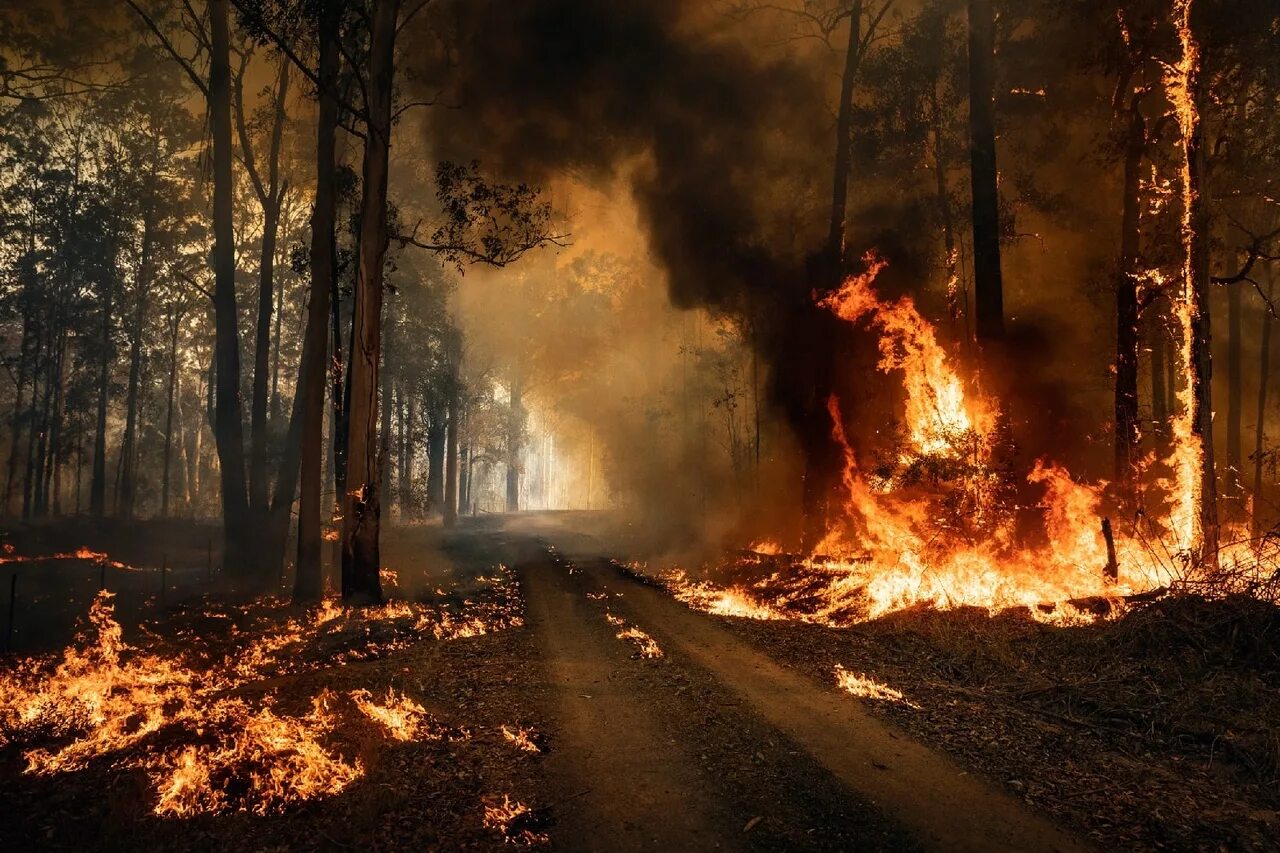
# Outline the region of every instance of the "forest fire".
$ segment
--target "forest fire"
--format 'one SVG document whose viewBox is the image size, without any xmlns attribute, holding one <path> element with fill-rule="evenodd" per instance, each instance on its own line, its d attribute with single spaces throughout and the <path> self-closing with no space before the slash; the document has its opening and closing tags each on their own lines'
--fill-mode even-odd
<svg viewBox="0 0 1280 853">
<path fill-rule="evenodd" d="M 1273 0 L 28 0 L 0 12 L 0 795 L 17 819 L 0 822 L 0 850 L 356 849 L 766 849 L 1273 850 L 1280 825 L 1280 2 Z"/>
</svg>

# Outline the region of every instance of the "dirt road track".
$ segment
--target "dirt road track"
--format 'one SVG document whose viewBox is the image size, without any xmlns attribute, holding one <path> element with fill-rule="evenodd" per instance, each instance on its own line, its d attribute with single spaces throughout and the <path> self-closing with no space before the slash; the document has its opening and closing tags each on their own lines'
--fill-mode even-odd
<svg viewBox="0 0 1280 853">
<path fill-rule="evenodd" d="M 549 758 L 548 769 L 573 800 L 554 805 L 560 830 L 552 835 L 560 849 L 663 850 L 854 846 L 858 849 L 1007 850 L 1075 851 L 1087 848 L 1010 796 L 965 773 L 944 757 L 871 717 L 855 699 L 780 666 L 714 623 L 595 555 L 578 554 L 573 562 L 525 548 L 516 563 L 528 601 L 530 624 L 544 652 L 550 685 L 557 701 L 561 742 Z M 782 746 L 775 756 L 738 771 L 724 765 L 734 759 L 707 755 L 707 726 L 720 730 L 709 742 L 729 742 L 753 728 L 758 740 Z M 634 659 L 604 618 L 605 608 L 652 635 L 667 653 L 665 667 Z M 743 706 L 726 717 L 717 713 L 690 728 L 688 719 L 704 712 L 708 695 L 724 707 Z M 687 686 L 709 682 L 701 705 Z"/>
</svg>

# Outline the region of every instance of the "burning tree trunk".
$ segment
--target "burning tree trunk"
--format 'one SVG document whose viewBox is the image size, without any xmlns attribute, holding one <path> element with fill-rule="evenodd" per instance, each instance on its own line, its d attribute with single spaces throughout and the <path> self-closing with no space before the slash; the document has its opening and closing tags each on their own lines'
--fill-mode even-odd
<svg viewBox="0 0 1280 853">
<path fill-rule="evenodd" d="M 997 340 L 1004 336 L 998 181 L 993 102 L 995 20 L 991 0 L 969 0 L 969 119 L 971 166 L 975 309 L 975 330 L 979 340 Z"/>
<path fill-rule="evenodd" d="M 316 191 L 311 220 L 310 283 L 303 366 L 297 394 L 302 397 L 302 422 L 297 560 L 294 593 L 295 600 L 306 602 L 318 600 L 322 594 L 321 535 L 321 509 L 324 405 L 330 289 L 334 286 L 335 224 L 335 137 L 338 120 L 338 106 L 334 89 L 337 83 L 339 0 L 323 0 L 319 10 L 317 40 L 319 48 Z"/>
<path fill-rule="evenodd" d="M 1264 505 L 1264 493 L 1263 476 L 1265 441 L 1265 424 L 1270 376 L 1272 317 L 1271 309 L 1274 292 L 1273 272 L 1268 271 L 1267 291 L 1266 298 L 1267 304 L 1263 306 L 1260 340 L 1259 384 L 1258 389 L 1253 459 L 1254 466 L 1253 478 L 1251 528 L 1253 537 L 1257 538 L 1263 532 L 1262 509 Z"/>
<path fill-rule="evenodd" d="M 1116 286 L 1117 342 L 1115 369 L 1115 399 L 1114 478 L 1125 492 L 1129 490 L 1138 456 L 1140 438 L 1138 412 L 1138 352 L 1139 346 L 1138 259 L 1140 248 L 1140 169 L 1146 146 L 1146 130 L 1138 99 L 1136 95 L 1131 101 L 1127 111 L 1128 129 L 1123 170 L 1123 201 L 1121 246 Z"/>
<path fill-rule="evenodd" d="M 1211 332 L 1209 306 L 1209 216 L 1203 184 L 1205 163 L 1204 140 L 1199 107 L 1202 99 L 1199 48 L 1190 23 L 1193 0 L 1175 0 L 1173 10 L 1182 54 L 1171 70 L 1168 87 L 1180 129 L 1184 158 L 1181 183 L 1182 218 L 1181 233 L 1184 254 L 1181 275 L 1181 301 L 1177 309 L 1181 326 L 1186 379 L 1182 412 L 1174 430 L 1178 493 L 1175 523 L 1181 546 L 1210 566 L 1217 566 L 1218 529 L 1212 431 L 1211 366 Z"/>
<path fill-rule="evenodd" d="M 364 161 L 359 262 L 355 294 L 347 466 L 343 518 L 342 586 L 344 599 L 361 603 L 381 600 L 379 545 L 380 505 L 376 435 L 381 334 L 383 262 L 387 245 L 387 193 L 395 39 L 399 0 L 377 0 L 373 3 L 366 104 L 368 119 Z"/>
</svg>

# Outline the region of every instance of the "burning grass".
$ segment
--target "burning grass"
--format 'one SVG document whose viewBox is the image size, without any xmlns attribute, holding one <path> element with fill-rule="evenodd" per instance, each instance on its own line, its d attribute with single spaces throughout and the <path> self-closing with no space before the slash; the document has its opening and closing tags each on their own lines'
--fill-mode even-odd
<svg viewBox="0 0 1280 853">
<path fill-rule="evenodd" d="M 311 697 L 309 710 L 294 715 L 278 711 L 270 678 L 380 657 L 425 638 L 444 640 L 473 636 L 522 624 L 522 616 L 514 578 L 504 570 L 488 581 L 486 590 L 453 606 L 398 601 L 366 610 L 347 610 L 331 599 L 301 614 L 279 600 L 238 607 L 212 605 L 178 611 L 165 625 L 143 630 L 140 644 L 126 643 L 109 592 L 100 593 L 92 605 L 86 631 L 59 656 L 23 659 L 0 676 L 0 748 L 21 750 L 27 773 L 45 775 L 73 772 L 100 763 L 117 768 L 144 770 L 151 784 L 156 815 L 177 816 L 235 811 L 265 814 L 280 811 L 294 803 L 339 793 L 363 774 L 362 762 L 343 748 L 342 728 L 365 719 L 397 741 L 467 736 L 434 720 L 416 700 L 395 690 L 377 697 L 363 689 L 340 695 L 325 690 Z"/>
<path fill-rule="evenodd" d="M 627 626 L 625 620 L 606 611 L 605 618 L 611 625 L 622 629 L 615 635 L 618 639 L 630 641 L 636 648 L 635 656 L 646 659 L 661 659 L 664 655 L 663 651 L 652 637 L 635 625 Z"/>
</svg>

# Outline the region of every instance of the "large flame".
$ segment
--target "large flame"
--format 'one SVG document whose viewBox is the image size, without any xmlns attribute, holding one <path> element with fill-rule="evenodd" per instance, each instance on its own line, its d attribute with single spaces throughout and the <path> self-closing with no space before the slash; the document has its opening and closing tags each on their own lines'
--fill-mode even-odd
<svg viewBox="0 0 1280 853">
<path fill-rule="evenodd" d="M 1126 598 L 1170 584 L 1185 564 L 1179 558 L 1199 536 L 1199 448 L 1186 414 L 1194 389 L 1183 389 L 1184 411 L 1174 424 L 1173 481 L 1167 484 L 1169 515 L 1112 527 L 1113 562 L 1103 526 L 1103 484 L 1083 484 L 1061 466 L 1045 459 L 1036 461 L 1019 492 L 1040 491 L 1038 508 L 1041 530 L 1028 532 L 994 510 L 996 433 L 1001 414 L 999 404 L 968 387 L 929 325 L 909 298 L 886 300 L 873 287 L 885 262 L 869 254 L 866 273 L 848 278 L 839 290 L 819 303 L 844 319 L 879 332 L 880 369 L 901 377 L 904 391 L 902 449 L 897 452 L 900 469 L 928 458 L 949 474 L 929 489 L 916 488 L 903 477 L 864 474 L 846 434 L 838 399 L 827 401 L 833 440 L 842 450 L 843 509 L 811 555 L 785 555 L 772 543 L 757 548 L 751 560 L 757 575 L 725 584 L 691 581 L 684 572 L 667 573 L 667 584 L 687 603 L 712 612 L 755 618 L 797 618 L 836 626 L 920 605 L 942 608 L 977 605 L 992 612 L 1017 607 L 1047 621 L 1072 622 L 1123 611 Z M 946 522 L 947 503 L 962 494 L 965 520 L 989 519 L 960 530 Z M 1243 546 L 1228 555 L 1239 568 L 1251 560 Z M 1194 301 L 1183 300 L 1184 328 L 1188 330 Z M 761 566 L 774 570 L 760 577 Z"/>
</svg>

